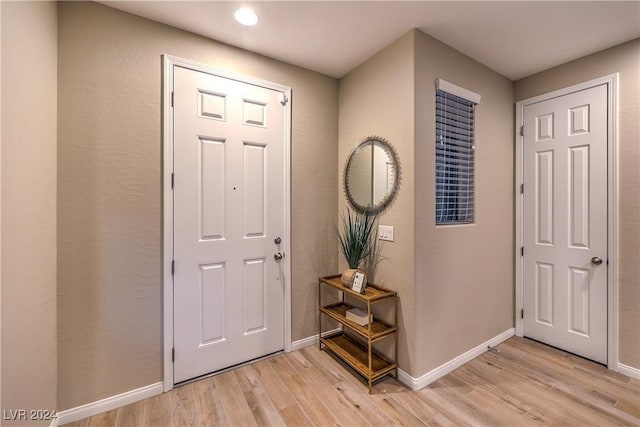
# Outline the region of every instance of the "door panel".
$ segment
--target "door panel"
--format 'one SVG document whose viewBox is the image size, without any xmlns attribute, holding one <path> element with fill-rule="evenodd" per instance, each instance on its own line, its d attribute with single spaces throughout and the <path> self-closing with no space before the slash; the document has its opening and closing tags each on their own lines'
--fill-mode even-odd
<svg viewBox="0 0 640 427">
<path fill-rule="evenodd" d="M 225 263 L 216 263 L 218 264 L 200 265 L 200 280 L 199 287 L 201 304 L 199 308 L 201 312 L 201 320 L 202 318 L 200 345 L 204 345 L 220 341 L 225 339 L 225 332 L 224 321 L 226 316 L 225 309 L 226 277 Z"/>
<path fill-rule="evenodd" d="M 265 293 L 266 288 L 265 273 L 265 264 L 266 260 L 262 258 L 263 259 L 244 260 L 244 292 L 245 296 L 244 301 L 244 334 L 264 330 L 266 324 L 265 313 Z"/>
<path fill-rule="evenodd" d="M 569 245 L 575 248 L 589 248 L 589 210 L 590 206 L 589 195 L 589 171 L 590 169 L 589 146 L 570 147 L 569 172 L 569 223 L 570 236 Z"/>
<path fill-rule="evenodd" d="M 250 84 L 176 66 L 174 70 L 174 286 L 174 382 L 180 382 L 284 349 L 284 279 L 273 255 L 277 250 L 274 239 L 285 234 L 285 149 L 284 108 L 279 101 L 280 92 Z"/>
<path fill-rule="evenodd" d="M 536 277 L 535 281 L 536 291 L 536 321 L 543 324 L 553 327 L 554 323 L 553 314 L 554 316 L 554 266 L 551 264 L 537 262 L 536 265 Z"/>
<path fill-rule="evenodd" d="M 244 202 L 243 206 L 244 228 L 244 237 L 264 237 L 265 227 L 265 215 L 266 211 L 265 206 L 266 202 L 265 197 L 265 185 L 267 180 L 265 176 L 265 145 L 253 144 L 245 142 L 243 145 L 244 151 Z"/>
<path fill-rule="evenodd" d="M 555 209 L 554 204 L 554 151 L 545 151 L 536 153 L 536 169 L 537 177 L 535 190 L 537 195 L 536 200 L 536 208 L 535 212 L 536 216 L 537 239 L 537 243 L 541 245 L 554 245 L 554 213 Z"/>
<path fill-rule="evenodd" d="M 596 87 L 526 106 L 524 110 L 524 247 L 524 335 L 603 363 L 607 363 L 607 264 L 596 265 L 591 263 L 592 256 L 607 260 L 607 86 L 601 85 Z"/>
<path fill-rule="evenodd" d="M 589 270 L 573 267 L 569 267 L 569 293 L 570 297 L 569 314 L 569 331 L 573 333 L 589 338 L 589 325 L 591 318 L 589 311 L 590 295 L 590 278 Z"/>
<path fill-rule="evenodd" d="M 225 141 L 199 137 L 200 151 L 198 170 L 200 191 L 198 191 L 198 209 L 200 229 L 200 240 L 219 240 L 224 238 L 225 220 L 226 157 L 225 152 Z"/>
</svg>

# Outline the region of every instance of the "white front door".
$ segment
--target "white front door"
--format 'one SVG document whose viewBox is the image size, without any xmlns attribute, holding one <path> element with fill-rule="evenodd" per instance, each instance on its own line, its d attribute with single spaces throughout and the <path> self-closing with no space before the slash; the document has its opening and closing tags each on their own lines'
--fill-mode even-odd
<svg viewBox="0 0 640 427">
<path fill-rule="evenodd" d="M 273 257 L 284 246 L 274 241 L 285 236 L 285 107 L 281 104 L 282 92 L 182 67 L 174 66 L 174 99 L 174 277 L 174 383 L 180 382 L 284 349 L 284 279 L 279 261 Z"/>
<path fill-rule="evenodd" d="M 607 93 L 606 84 L 526 106 L 524 110 L 524 254 L 523 335 L 605 364 L 607 363 Z"/>
</svg>

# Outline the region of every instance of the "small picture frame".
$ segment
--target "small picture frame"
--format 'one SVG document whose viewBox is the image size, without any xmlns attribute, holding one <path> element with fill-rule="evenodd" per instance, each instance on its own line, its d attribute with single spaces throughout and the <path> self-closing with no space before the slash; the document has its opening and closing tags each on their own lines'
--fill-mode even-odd
<svg viewBox="0 0 640 427">
<path fill-rule="evenodd" d="M 362 272 L 359 271 L 354 274 L 353 281 L 351 287 L 352 290 L 359 293 L 363 294 L 365 292 L 366 284 L 366 275 Z"/>
</svg>

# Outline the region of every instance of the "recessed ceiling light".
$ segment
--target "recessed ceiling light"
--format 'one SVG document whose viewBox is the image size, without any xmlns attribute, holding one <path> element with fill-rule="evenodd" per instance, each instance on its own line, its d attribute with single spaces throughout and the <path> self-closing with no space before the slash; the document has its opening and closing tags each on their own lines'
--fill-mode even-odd
<svg viewBox="0 0 640 427">
<path fill-rule="evenodd" d="M 258 17 L 254 11 L 248 8 L 241 8 L 236 11 L 234 15 L 235 19 L 242 25 L 251 26 L 255 25 L 258 21 Z"/>
</svg>

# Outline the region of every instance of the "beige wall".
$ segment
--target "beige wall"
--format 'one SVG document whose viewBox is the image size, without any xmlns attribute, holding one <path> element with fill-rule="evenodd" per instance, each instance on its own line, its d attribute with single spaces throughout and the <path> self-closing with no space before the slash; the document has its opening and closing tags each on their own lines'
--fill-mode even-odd
<svg viewBox="0 0 640 427">
<path fill-rule="evenodd" d="M 292 251 L 291 255 L 293 298 L 292 339 L 297 340 L 316 333 L 316 277 L 337 271 L 337 256 L 333 232 L 337 219 L 337 80 L 244 51 L 94 3 L 59 3 L 59 188 L 58 210 L 59 256 L 58 260 L 59 406 L 60 411 L 162 380 L 161 215 L 161 54 L 166 53 L 292 87 Z"/>
<path fill-rule="evenodd" d="M 383 243 L 382 256 L 387 258 L 380 263 L 373 281 L 378 284 L 398 291 L 400 299 L 399 322 L 400 326 L 398 355 L 401 368 L 408 371 L 413 364 L 415 324 L 414 297 L 414 201 L 413 197 L 414 175 L 414 122 L 413 101 L 414 97 L 413 76 L 413 33 L 411 31 L 352 71 L 339 82 L 339 147 L 337 163 L 339 167 L 340 185 L 338 189 L 341 213 L 347 204 L 343 189 L 344 166 L 350 153 L 365 137 L 375 135 L 385 138 L 396 148 L 401 165 L 401 181 L 397 198 L 379 219 L 379 224 L 395 226 L 395 241 Z M 343 255 L 339 254 L 341 268 L 346 268 Z"/>
<path fill-rule="evenodd" d="M 2 84 L 0 83 L 0 410 L 4 407 L 2 403 L 2 329 L 2 317 L 1 313 L 2 297 L 2 244 L 2 193 L 1 189 L 2 187 L 2 105 Z M 1 24 L 2 20 L 2 5 L 0 5 L 0 51 L 2 44 L 2 28 Z M 2 81 L 2 56 L 0 53 L 0 82 Z M 1 420 L 0 425 L 2 425 Z"/>
<path fill-rule="evenodd" d="M 399 291 L 400 300 L 399 365 L 406 372 L 416 377 L 513 327 L 513 85 L 511 81 L 415 29 L 358 67 L 340 81 L 339 100 L 339 158 L 341 185 L 344 164 L 352 148 L 367 135 L 379 135 L 389 140 L 397 150 L 402 167 L 402 177 L 397 200 L 380 218 L 380 224 L 395 226 L 395 242 L 384 242 L 382 255 L 386 258 L 379 266 L 375 282 Z M 436 228 L 434 216 L 434 176 L 435 96 L 434 81 L 438 76 L 482 94 L 483 99 L 477 113 L 477 203 L 477 223 L 470 226 Z M 340 208 L 347 204 L 341 189 Z"/>
<path fill-rule="evenodd" d="M 515 83 L 515 99 L 518 101 L 614 73 L 619 73 L 619 91 L 618 166 L 619 182 L 618 189 L 619 211 L 618 217 L 619 235 L 618 249 L 619 253 L 619 362 L 640 369 L 640 166 L 640 38 L 626 43 L 520 80 Z"/>
<path fill-rule="evenodd" d="M 2 304 L 2 410 L 37 409 L 56 410 L 56 134 L 57 74 L 57 16 L 55 3 L 41 2 L 2 2 L 2 117 L 1 189 L 2 207 L 2 269 L 1 282 Z M 29 420 L 24 422 L 3 421 L 3 425 L 33 425 L 34 421 Z"/>
<path fill-rule="evenodd" d="M 413 376 L 418 377 L 513 327 L 514 299 L 514 272 L 513 263 L 514 217 L 513 183 L 514 169 L 513 128 L 513 83 L 509 80 L 457 51 L 417 30 L 415 47 L 416 121 L 415 189 L 416 211 L 416 266 L 417 358 Z M 475 224 L 469 225 L 435 227 L 435 78 L 441 78 L 479 94 L 483 97 L 476 109 L 475 158 Z"/>
</svg>

